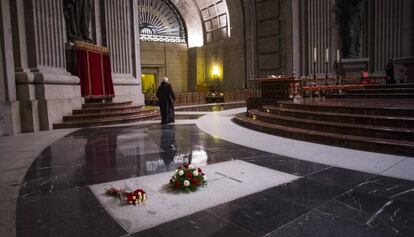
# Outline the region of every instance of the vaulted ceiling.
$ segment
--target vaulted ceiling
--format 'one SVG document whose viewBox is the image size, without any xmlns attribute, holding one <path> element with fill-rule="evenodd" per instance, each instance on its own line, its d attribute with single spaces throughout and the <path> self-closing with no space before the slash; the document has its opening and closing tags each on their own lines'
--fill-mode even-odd
<svg viewBox="0 0 414 237">
<path fill-rule="evenodd" d="M 210 42 L 224 39 L 230 36 L 230 22 L 226 0 L 139 0 L 139 4 L 141 13 L 140 22 L 141 27 L 140 32 L 146 36 L 141 36 L 141 40 L 159 41 L 174 42 L 182 42 L 182 37 L 186 38 L 189 47 L 198 47 Z M 154 34 L 161 35 L 160 37 L 154 37 Z M 154 9 L 149 11 L 149 7 Z M 174 7 L 170 7 L 172 3 Z"/>
</svg>

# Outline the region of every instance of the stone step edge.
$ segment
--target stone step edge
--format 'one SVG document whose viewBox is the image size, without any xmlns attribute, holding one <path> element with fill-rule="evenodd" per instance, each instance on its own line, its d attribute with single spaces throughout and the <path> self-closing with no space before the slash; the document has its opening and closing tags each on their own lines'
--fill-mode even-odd
<svg viewBox="0 0 414 237">
<path fill-rule="evenodd" d="M 344 93 L 346 94 L 329 94 L 325 96 L 330 97 L 348 97 L 346 96 L 353 97 L 358 97 L 356 96 L 365 97 L 377 97 L 381 96 L 386 97 L 407 97 L 414 98 L 414 93 L 360 93 L 362 94 L 354 93 L 348 93 L 350 94 Z"/>
<path fill-rule="evenodd" d="M 157 112 L 153 112 L 155 113 L 140 114 L 138 117 L 137 115 L 131 116 L 122 116 L 107 118 L 100 119 L 96 119 L 84 121 L 64 121 L 59 123 L 55 123 L 54 126 L 57 125 L 65 124 L 68 125 L 77 125 L 99 123 L 111 122 L 115 122 L 117 121 L 121 122 L 125 120 L 128 120 L 138 118 L 149 118 L 159 116 L 159 113 Z"/>
<path fill-rule="evenodd" d="M 118 102 L 102 103 L 86 103 L 82 104 L 82 108 L 86 109 L 93 108 L 97 108 L 109 106 L 109 107 L 114 106 L 128 105 L 132 103 L 132 101 L 125 101 L 123 102 Z"/>
<path fill-rule="evenodd" d="M 373 139 L 368 137 L 352 136 L 348 135 L 338 136 L 338 134 L 323 132 L 315 132 L 311 130 L 301 129 L 278 125 L 270 124 L 263 122 L 247 118 L 244 114 L 242 115 L 238 114 L 232 119 L 236 123 L 242 126 L 249 127 L 253 130 L 260 131 L 265 133 L 279 136 L 286 137 L 297 140 L 301 140 L 311 142 L 322 144 L 327 144 L 319 140 L 323 138 L 330 138 L 330 141 L 334 141 L 335 146 L 350 148 L 360 150 L 364 150 L 376 152 L 379 152 L 378 148 L 374 149 L 367 149 L 367 147 L 361 147 L 362 144 L 366 144 L 377 145 L 378 147 L 382 147 L 381 152 L 392 154 L 408 155 L 414 157 L 414 143 L 402 144 L 400 140 L 396 141 L 387 139 Z M 403 149 L 410 149 L 402 152 L 391 152 L 387 149 L 391 146 L 397 147 Z M 345 142 L 349 141 L 358 142 L 361 144 L 358 146 L 355 144 L 350 144 L 350 146 L 344 146 Z M 251 128 L 252 127 L 248 126 L 252 124 L 255 126 L 261 127 L 263 129 L 268 129 L 274 132 L 270 132 L 266 130 L 264 131 L 260 129 Z M 284 132 L 284 135 L 283 135 L 273 131 L 277 129 Z M 312 135 L 312 138 L 308 137 Z"/>
<path fill-rule="evenodd" d="M 268 113 L 263 111 L 255 110 L 250 110 L 249 112 L 256 114 L 260 116 L 268 116 L 272 118 L 278 119 L 289 120 L 295 120 L 299 122 L 306 123 L 312 123 L 320 125 L 338 126 L 346 128 L 353 128 L 355 127 L 350 124 L 344 123 L 337 123 L 329 121 L 314 120 L 310 119 L 299 118 L 288 116 L 283 116 L 275 114 Z M 387 132 L 394 132 L 392 131 L 399 132 L 414 133 L 414 129 L 409 129 L 398 127 L 377 126 L 362 124 L 355 124 L 359 127 L 361 127 L 365 129 L 376 130 Z"/>
<path fill-rule="evenodd" d="M 78 109 L 73 109 L 72 112 L 74 114 L 79 114 L 91 112 L 91 113 L 95 112 L 99 113 L 99 111 L 107 111 L 105 110 L 112 111 L 120 110 L 133 109 L 139 109 L 144 107 L 144 105 L 133 105 L 129 106 L 118 107 L 108 108 L 96 108 Z"/>
<path fill-rule="evenodd" d="M 142 109 L 137 109 L 122 111 L 117 112 L 97 113 L 83 113 L 77 114 L 65 115 L 63 116 L 63 120 L 70 118 L 75 119 L 87 119 L 89 116 L 90 118 L 97 117 L 101 117 L 117 115 L 124 115 L 129 114 L 144 113 L 142 114 L 153 112 L 157 112 L 160 110 L 156 109 L 144 109 L 140 108 Z"/>
<path fill-rule="evenodd" d="M 263 106 L 264 109 L 275 110 L 290 112 L 297 113 L 305 113 L 317 115 L 335 116 L 346 117 L 367 118 L 383 119 L 390 120 L 403 120 L 412 121 L 414 124 L 414 118 L 410 117 L 396 116 L 386 116 L 370 115 L 356 114 L 340 113 L 324 112 L 318 111 L 300 110 L 298 109 L 280 108 L 272 106 Z"/>
<path fill-rule="evenodd" d="M 401 83 L 399 84 L 370 84 L 364 85 L 364 88 L 368 88 L 366 89 L 373 88 L 414 88 L 414 83 Z"/>
<path fill-rule="evenodd" d="M 324 122 L 315 120 L 303 119 L 299 119 L 294 117 L 274 115 L 259 111 L 249 111 L 249 117 L 252 118 L 254 113 L 256 120 L 265 123 L 276 125 L 285 126 L 293 128 L 311 130 L 317 132 L 335 133 L 339 135 L 362 136 L 373 138 L 394 140 L 414 142 L 414 130 L 406 132 L 404 129 L 395 129 L 391 128 L 388 130 L 383 127 L 360 126 L 356 127 L 349 124 L 344 123 Z M 328 129 L 324 128 L 328 127 Z M 376 129 L 381 128 L 383 129 Z"/>
<path fill-rule="evenodd" d="M 340 106 L 326 105 L 320 104 L 322 105 L 308 104 L 294 104 L 290 102 L 287 102 L 281 101 L 276 104 L 280 106 L 295 107 L 303 107 L 300 109 L 305 110 L 309 110 L 305 107 L 311 107 L 316 109 L 317 108 L 322 107 L 325 109 L 336 109 L 340 108 L 352 110 L 354 109 L 375 110 L 393 111 L 393 112 L 397 111 L 400 113 L 412 112 L 414 110 L 410 109 L 398 108 L 393 108 L 373 107 L 366 107 L 346 106 Z M 362 113 L 348 113 L 350 114 L 360 114 Z M 336 112 L 339 113 L 347 113 L 349 112 Z M 395 116 L 398 117 L 404 117 L 402 116 Z M 382 115 L 385 116 L 389 116 L 387 115 Z"/>
</svg>

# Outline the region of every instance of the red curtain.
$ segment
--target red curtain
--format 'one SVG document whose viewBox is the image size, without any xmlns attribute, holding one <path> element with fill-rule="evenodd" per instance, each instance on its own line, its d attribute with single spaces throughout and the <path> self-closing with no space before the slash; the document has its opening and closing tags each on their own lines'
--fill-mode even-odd
<svg viewBox="0 0 414 237">
<path fill-rule="evenodd" d="M 77 48 L 77 70 L 81 83 L 81 95 L 87 99 L 101 99 L 114 97 L 114 89 L 112 79 L 110 63 L 109 55 L 106 53 L 95 51 L 90 50 L 82 48 Z"/>
</svg>

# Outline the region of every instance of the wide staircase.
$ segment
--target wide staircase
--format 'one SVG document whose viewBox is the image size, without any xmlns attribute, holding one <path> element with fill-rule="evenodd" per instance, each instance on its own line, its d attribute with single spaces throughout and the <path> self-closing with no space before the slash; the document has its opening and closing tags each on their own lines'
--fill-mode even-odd
<svg viewBox="0 0 414 237">
<path fill-rule="evenodd" d="M 328 98 L 396 98 L 407 99 L 414 98 L 414 84 L 400 84 L 378 85 L 367 85 L 362 89 L 354 89 L 345 91 L 342 93 L 327 95 Z"/>
<path fill-rule="evenodd" d="M 236 123 L 249 128 L 267 133 L 295 139 L 349 148 L 385 153 L 414 156 L 414 96 L 408 99 L 400 94 L 411 94 L 411 89 L 401 85 L 386 86 L 369 86 L 369 93 L 365 90 L 348 92 L 347 95 L 358 95 L 357 99 L 330 99 L 339 103 L 294 103 L 290 101 L 281 101 L 274 105 L 264 106 L 260 109 L 253 109 L 244 114 L 237 115 L 234 119 Z M 373 97 L 365 97 L 366 94 L 376 94 L 390 105 L 410 105 L 408 106 L 384 106 L 380 99 L 369 99 Z M 381 96 L 385 94 L 395 94 L 390 103 L 389 98 Z M 389 92 L 397 89 L 398 93 Z M 348 102 L 341 104 L 341 100 Z M 370 102 L 364 105 L 364 101 Z"/>
<path fill-rule="evenodd" d="M 156 118 L 159 116 L 159 110 L 154 107 L 148 107 L 135 105 L 130 101 L 125 102 L 99 103 L 87 103 L 82 105 L 82 108 L 73 110 L 71 115 L 64 116 L 62 122 L 53 124 L 54 129 L 67 128 L 72 128 L 96 126 L 119 124 L 129 123 Z"/>
</svg>

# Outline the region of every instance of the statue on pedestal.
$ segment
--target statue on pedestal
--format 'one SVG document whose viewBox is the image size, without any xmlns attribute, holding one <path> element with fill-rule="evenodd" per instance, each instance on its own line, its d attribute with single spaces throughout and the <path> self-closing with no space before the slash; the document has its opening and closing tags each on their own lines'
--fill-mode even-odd
<svg viewBox="0 0 414 237">
<path fill-rule="evenodd" d="M 67 38 L 69 42 L 79 41 L 92 42 L 90 35 L 89 27 L 91 19 L 92 9 L 92 0 L 63 0 L 63 11 L 65 19 L 66 24 Z"/>
<path fill-rule="evenodd" d="M 338 0 L 336 4 L 336 9 L 337 21 L 339 26 L 340 32 L 342 39 L 342 48 L 344 58 L 360 57 L 361 33 L 361 19 L 363 12 L 364 0 Z"/>
</svg>

